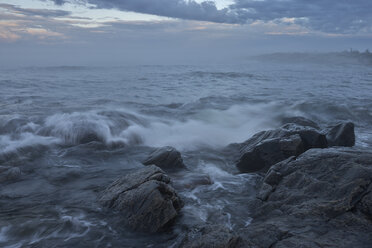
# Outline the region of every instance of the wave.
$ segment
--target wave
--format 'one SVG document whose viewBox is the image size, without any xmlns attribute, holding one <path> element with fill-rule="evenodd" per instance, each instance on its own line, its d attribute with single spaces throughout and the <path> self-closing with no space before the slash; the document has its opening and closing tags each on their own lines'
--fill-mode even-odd
<svg viewBox="0 0 372 248">
<path fill-rule="evenodd" d="M 170 145 L 180 149 L 195 149 L 201 146 L 222 146 L 232 142 L 241 141 L 257 131 L 272 126 L 273 118 L 278 111 L 276 104 L 257 104 L 256 105 L 234 106 L 225 110 L 207 109 L 201 110 L 189 116 L 184 120 L 171 119 L 142 114 L 126 110 L 81 112 L 54 114 L 37 123 L 19 117 L 10 119 L 3 124 L 3 131 L 0 137 L 0 151 L 4 153 L 19 149 L 23 147 L 35 145 L 58 145 L 71 146 L 93 142 L 98 142 L 108 145 L 116 144 L 129 145 L 163 146 Z"/>
<path fill-rule="evenodd" d="M 199 71 L 195 71 L 190 73 L 192 76 L 199 77 L 211 77 L 220 79 L 223 78 L 251 78 L 255 77 L 255 75 L 250 73 L 234 72 L 217 72 Z"/>
<path fill-rule="evenodd" d="M 125 109 L 53 114 L 40 121 L 33 121 L 17 116 L 6 121 L 0 121 L 0 153 L 6 153 L 33 146 L 48 146 L 52 145 L 73 146 L 95 142 L 110 146 L 126 146 L 143 145 L 152 147 L 173 146 L 180 150 L 196 150 L 203 147 L 219 148 L 231 143 L 242 142 L 257 132 L 279 126 L 283 117 L 290 116 L 300 116 L 309 117 L 315 121 L 323 120 L 325 114 L 328 119 L 331 114 L 335 120 L 346 119 L 354 120 L 356 115 L 355 111 L 347 110 L 345 106 L 329 106 L 321 112 L 320 105 L 299 102 L 288 105 L 281 102 L 261 103 L 234 105 L 227 109 L 201 108 L 191 111 L 187 107 L 178 109 L 179 113 L 175 116 L 170 115 L 164 116 L 156 116 L 148 114 L 143 114 Z M 323 113 L 328 110 L 333 113 Z"/>
<path fill-rule="evenodd" d="M 221 147 L 233 142 L 242 141 L 249 137 L 256 132 L 266 128 L 274 127 L 273 126 L 277 110 L 277 105 L 273 104 L 258 104 L 256 105 L 234 106 L 226 110 L 207 109 L 199 111 L 185 121 L 173 120 L 164 121 L 156 120 L 151 121 L 148 126 L 134 125 L 125 130 L 121 134 L 122 137 L 128 137 L 139 136 L 143 144 L 156 147 L 161 146 L 170 145 L 182 150 L 192 150 L 197 149 L 203 146 L 214 147 Z"/>
</svg>

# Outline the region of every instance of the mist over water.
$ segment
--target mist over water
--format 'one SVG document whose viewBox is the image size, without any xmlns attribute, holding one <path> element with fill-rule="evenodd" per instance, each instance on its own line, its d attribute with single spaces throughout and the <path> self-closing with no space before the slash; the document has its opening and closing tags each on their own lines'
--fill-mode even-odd
<svg viewBox="0 0 372 248">
<path fill-rule="evenodd" d="M 6 69 L 0 71 L 0 166 L 17 166 L 22 170 L 21 180 L 0 183 L 0 247 L 50 246 L 57 243 L 70 247 L 78 244 L 83 247 L 115 246 L 125 243 L 129 246 L 140 247 L 159 244 L 173 237 L 174 233 L 166 233 L 155 237 L 133 233 L 120 224 L 120 217 L 104 210 L 97 202 L 97 193 L 118 176 L 132 169 L 142 167 L 141 162 L 154 147 L 170 145 L 180 150 L 188 170 L 185 175 L 171 174 L 175 181 L 198 174 L 208 175 L 214 183 L 191 189 L 185 189 L 175 183 L 175 187 L 186 202 L 182 217 L 176 221 L 175 234 L 189 223 L 202 223 L 206 221 L 224 223 L 232 229 L 249 224 L 250 218 L 241 201 L 244 197 L 250 197 L 254 189 L 255 175 L 237 175 L 235 167 L 222 153 L 221 149 L 231 143 L 244 141 L 257 132 L 279 126 L 283 117 L 292 116 L 304 116 L 326 126 L 341 120 L 350 120 L 356 124 L 357 146 L 372 147 L 372 67 L 363 64 L 301 63 L 279 63 L 248 61 L 242 64 L 199 66 L 135 66 L 113 67 L 33 67 Z"/>
</svg>

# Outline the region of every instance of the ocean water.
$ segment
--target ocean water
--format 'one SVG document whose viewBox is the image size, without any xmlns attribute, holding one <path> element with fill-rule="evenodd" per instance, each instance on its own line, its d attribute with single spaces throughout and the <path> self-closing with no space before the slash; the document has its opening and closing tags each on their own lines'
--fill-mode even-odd
<svg viewBox="0 0 372 248">
<path fill-rule="evenodd" d="M 251 219 L 246 207 L 250 198 L 254 197 L 257 174 L 238 174 L 233 162 L 220 150 L 228 144 L 246 140 L 259 131 L 278 127 L 283 117 L 302 116 L 312 119 L 324 127 L 340 121 L 352 121 L 356 124 L 357 146 L 372 147 L 372 67 L 364 64 L 303 63 L 246 61 L 240 64 L 218 65 L 139 66 L 105 67 L 78 67 L 72 66 L 52 67 L 0 68 L 0 166 L 16 166 L 23 172 L 18 180 L 0 182 L 0 247 L 158 247 L 170 245 L 173 239 L 187 227 L 206 222 L 223 224 L 232 229 L 249 225 Z M 181 151 L 187 170 L 170 174 L 175 187 L 186 204 L 173 229 L 166 233 L 151 235 L 132 232 L 123 225 L 119 214 L 102 208 L 97 201 L 98 193 L 120 175 L 142 166 L 142 162 L 154 147 L 173 146 Z M 185 188 L 183 182 L 200 175 L 210 177 L 214 184 Z"/>
</svg>

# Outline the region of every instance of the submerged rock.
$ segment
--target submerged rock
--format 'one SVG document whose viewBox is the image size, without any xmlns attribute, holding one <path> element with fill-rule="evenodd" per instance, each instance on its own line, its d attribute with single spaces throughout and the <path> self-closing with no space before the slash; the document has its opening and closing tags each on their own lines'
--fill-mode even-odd
<svg viewBox="0 0 372 248">
<path fill-rule="evenodd" d="M 242 172 L 255 172 L 259 171 L 264 172 L 268 170 L 270 166 L 291 156 L 297 156 L 309 149 L 314 148 L 327 148 L 327 141 L 325 135 L 316 129 L 308 126 L 302 126 L 292 123 L 288 123 L 278 129 L 260 132 L 240 145 L 240 157 L 237 162 L 238 169 Z"/>
<path fill-rule="evenodd" d="M 233 232 L 227 228 L 221 225 L 206 225 L 200 226 L 194 228 L 189 232 L 185 235 L 181 242 L 175 247 L 184 248 L 240 248 L 244 247 L 241 238 Z"/>
<path fill-rule="evenodd" d="M 182 157 L 180 152 L 174 148 L 169 146 L 165 146 L 167 147 L 162 147 L 157 149 L 149 155 L 147 159 L 142 163 L 145 165 L 151 165 L 153 164 L 163 169 L 174 169 L 185 168 Z"/>
<path fill-rule="evenodd" d="M 275 247 L 366 247 L 371 247 L 372 239 L 372 152 L 365 150 L 358 150 L 354 148 L 330 148 L 328 149 L 312 149 L 295 158 L 293 157 L 272 166 L 263 180 L 256 204 L 251 209 L 253 221 L 247 228 L 242 228 L 239 233 L 251 247 L 260 247 L 264 248 Z"/>
<path fill-rule="evenodd" d="M 153 232 L 157 232 L 172 222 L 177 216 L 180 210 L 183 206 L 183 203 L 173 188 L 169 185 L 170 179 L 161 169 L 152 165 L 128 174 L 120 178 L 115 181 L 103 191 L 99 200 L 105 207 L 111 208 L 120 211 L 126 219 L 126 224 L 136 231 Z"/>
<path fill-rule="evenodd" d="M 186 173 L 188 174 L 184 174 L 180 175 L 174 183 L 174 187 L 177 189 L 182 189 L 182 190 L 186 189 L 190 189 L 191 190 L 197 187 L 205 185 L 212 185 L 213 181 L 210 176 L 206 174 L 194 173 Z"/>
<path fill-rule="evenodd" d="M 345 123 L 341 123 L 329 129 L 326 135 L 329 146 L 342 146 L 351 147 L 355 145 L 355 141 L 354 124 L 351 122 L 347 122 Z"/>
</svg>

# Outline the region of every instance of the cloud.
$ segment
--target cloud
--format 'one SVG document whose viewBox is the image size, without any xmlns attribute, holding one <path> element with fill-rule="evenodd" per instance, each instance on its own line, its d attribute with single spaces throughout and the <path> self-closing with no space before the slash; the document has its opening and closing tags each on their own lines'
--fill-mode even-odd
<svg viewBox="0 0 372 248">
<path fill-rule="evenodd" d="M 67 16 L 71 14 L 71 12 L 62 10 L 39 9 L 22 8 L 9 4 L 0 4 L 0 8 L 1 8 L 5 9 L 14 13 L 30 16 L 52 17 L 60 17 Z"/>
<path fill-rule="evenodd" d="M 205 1 L 198 3 L 192 0 L 191 1 L 179 0 L 124 0 L 126 1 L 118 0 L 79 0 L 80 3 L 84 2 L 96 6 L 96 8 L 107 9 L 117 9 L 125 11 L 131 11 L 139 13 L 156 15 L 161 16 L 190 20 L 206 21 L 220 23 L 238 23 L 242 21 L 236 14 L 228 8 L 218 9 L 213 1 Z M 74 0 L 53 0 L 58 5 L 68 2 L 77 2 Z"/>
<path fill-rule="evenodd" d="M 236 0 L 234 4 L 230 6 L 230 9 L 241 13 L 240 18 L 249 18 L 257 20 L 267 21 L 278 20 L 282 18 L 294 18 L 294 23 L 311 28 L 319 31 L 335 33 L 354 33 L 365 30 L 366 31 L 370 30 L 372 21 L 372 16 L 370 12 L 372 8 L 372 2 L 369 0 L 310 0 L 263 0 L 259 1 L 245 0 Z M 244 13 L 244 10 L 250 10 L 250 13 Z"/>
<path fill-rule="evenodd" d="M 97 8 L 108 9 L 116 9 L 135 12 L 182 19 L 204 21 L 220 23 L 241 24 L 252 23 L 256 21 L 275 22 L 287 22 L 288 25 L 295 24 L 310 28 L 316 31 L 332 33 L 346 33 L 371 32 L 372 22 L 372 16 L 370 12 L 372 8 L 372 1 L 368 0 L 280 0 L 235 0 L 233 4 L 223 9 L 218 9 L 213 1 L 208 1 L 198 2 L 191 0 L 119 0 L 78 0 L 78 2 L 92 4 Z M 76 0 L 53 0 L 56 4 L 60 5 L 66 2 L 76 2 Z M 287 20 L 291 20 L 290 24 Z"/>
<path fill-rule="evenodd" d="M 66 17 L 70 15 L 70 12 L 60 10 L 38 9 L 33 9 L 21 8 L 17 6 L 9 4 L 0 4 L 0 41 L 10 42 L 22 39 L 30 39 L 35 38 L 39 40 L 65 39 L 63 32 L 58 32 L 54 29 L 58 26 L 60 29 L 67 25 L 54 19 L 60 17 Z"/>
<path fill-rule="evenodd" d="M 52 31 L 42 28 L 28 28 L 24 30 L 24 32 L 30 35 L 36 36 L 40 39 L 46 39 L 52 37 L 63 37 L 63 34 L 61 34 L 57 32 Z"/>
</svg>

